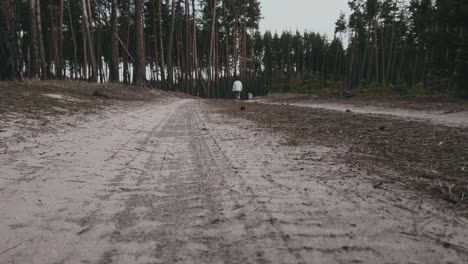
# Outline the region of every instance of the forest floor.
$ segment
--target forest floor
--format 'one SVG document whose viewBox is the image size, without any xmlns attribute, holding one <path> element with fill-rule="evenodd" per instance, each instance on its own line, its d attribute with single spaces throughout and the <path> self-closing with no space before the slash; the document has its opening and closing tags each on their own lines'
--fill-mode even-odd
<svg viewBox="0 0 468 264">
<path fill-rule="evenodd" d="M 60 107 L 68 111 L 54 111 L 57 101 L 15 109 L 3 99 L 0 103 L 2 117 L 0 124 L 0 263 L 403 263 L 466 263 L 468 259 L 468 222 L 463 200 L 459 199 L 460 188 L 445 188 L 446 184 L 464 173 L 443 177 L 449 170 L 440 162 L 432 161 L 441 178 L 440 189 L 449 193 L 438 192 L 417 175 L 390 166 L 382 153 L 386 153 L 403 167 L 412 167 L 411 172 L 423 170 L 421 159 L 432 159 L 432 153 L 427 157 L 415 156 L 413 147 L 397 152 L 374 146 L 396 144 L 395 148 L 405 146 L 393 133 L 422 133 L 428 129 L 434 136 L 434 141 L 427 139 L 423 143 L 428 146 L 440 139 L 439 132 L 447 137 L 439 147 L 443 158 L 450 164 L 459 165 L 457 155 L 464 154 L 466 130 L 357 114 L 268 104 L 254 104 L 231 101 L 182 98 L 164 93 L 152 93 L 144 96 L 145 101 L 136 98 L 138 91 L 124 95 L 126 102 L 89 95 L 73 95 L 47 90 L 48 97 L 60 101 L 70 97 L 93 101 L 92 105 L 76 111 L 63 102 Z M 416 136 L 410 136 L 408 145 L 418 144 Z M 378 133 L 387 135 L 382 145 L 382 136 L 372 137 Z M 405 123 L 409 130 L 399 131 Z M 352 135 L 363 140 L 352 141 Z"/>
</svg>

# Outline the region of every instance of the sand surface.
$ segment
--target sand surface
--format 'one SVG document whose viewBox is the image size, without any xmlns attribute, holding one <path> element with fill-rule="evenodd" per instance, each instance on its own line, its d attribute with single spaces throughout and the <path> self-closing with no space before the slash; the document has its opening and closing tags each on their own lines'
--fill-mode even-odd
<svg viewBox="0 0 468 264">
<path fill-rule="evenodd" d="M 369 178 L 379 177 L 356 171 L 337 161 L 343 150 L 316 145 L 290 146 L 284 144 L 284 136 L 257 127 L 252 123 L 238 119 L 231 119 L 211 111 L 202 100 L 183 99 L 165 103 L 146 103 L 130 108 L 116 108 L 88 117 L 77 115 L 54 121 L 55 130 L 40 129 L 44 121 L 30 120 L 2 123 L 0 138 L 0 263 L 468 263 L 468 220 L 441 209 L 431 200 L 423 199 L 396 186 L 384 189 L 374 188 Z"/>
</svg>

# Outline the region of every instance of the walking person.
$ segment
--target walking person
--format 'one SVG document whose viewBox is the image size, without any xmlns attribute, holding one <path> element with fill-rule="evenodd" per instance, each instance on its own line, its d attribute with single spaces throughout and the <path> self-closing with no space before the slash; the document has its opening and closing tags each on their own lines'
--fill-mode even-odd
<svg viewBox="0 0 468 264">
<path fill-rule="evenodd" d="M 238 77 L 235 77 L 236 81 L 234 82 L 232 91 L 234 95 L 235 99 L 240 100 L 240 95 L 243 89 L 242 83 L 241 82 Z"/>
</svg>

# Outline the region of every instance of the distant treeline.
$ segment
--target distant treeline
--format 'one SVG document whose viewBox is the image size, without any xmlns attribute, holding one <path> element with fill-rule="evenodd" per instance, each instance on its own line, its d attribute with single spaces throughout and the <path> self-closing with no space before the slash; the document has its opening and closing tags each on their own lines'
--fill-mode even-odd
<svg viewBox="0 0 468 264">
<path fill-rule="evenodd" d="M 416 90 L 422 93 L 443 93 L 455 96 L 468 96 L 468 2 L 464 0 L 414 0 L 410 1 L 380 0 L 349 0 L 351 15 L 340 14 L 333 37 L 310 32 L 259 33 L 258 26 L 261 16 L 261 7 L 258 0 L 32 0 L 23 1 L 3 0 L 0 12 L 0 60 L 0 80 L 29 78 L 56 79 L 76 79 L 104 82 L 111 81 L 170 90 L 177 90 L 206 97 L 229 97 L 233 79 L 238 76 L 244 83 L 247 91 L 259 96 L 272 91 L 293 91 L 308 92 L 328 90 L 376 89 L 401 93 Z"/>
</svg>

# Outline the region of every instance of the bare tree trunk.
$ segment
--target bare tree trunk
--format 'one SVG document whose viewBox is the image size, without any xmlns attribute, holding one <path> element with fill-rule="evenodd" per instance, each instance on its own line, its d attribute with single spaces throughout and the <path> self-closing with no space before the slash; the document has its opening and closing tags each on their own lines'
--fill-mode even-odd
<svg viewBox="0 0 468 264">
<path fill-rule="evenodd" d="M 154 49 L 155 57 L 154 61 L 155 65 L 155 81 L 158 82 L 159 80 L 158 60 L 159 55 L 158 48 L 158 42 L 156 20 L 156 15 L 157 7 L 156 0 L 154 0 L 153 3 L 153 22 L 152 20 L 153 26 L 153 31 Z"/>
<path fill-rule="evenodd" d="M 186 37 L 186 43 L 185 48 L 186 52 L 185 56 L 186 66 L 186 70 L 185 81 L 186 85 L 185 90 L 186 88 L 186 93 L 190 93 L 190 88 L 191 82 L 190 82 L 192 74 L 192 69 L 190 51 L 191 36 L 190 31 L 190 4 L 188 0 L 185 1 L 185 6 L 186 26 L 186 33 L 185 31 Z"/>
<path fill-rule="evenodd" d="M 49 13 L 48 14 L 50 24 L 49 29 L 50 34 L 47 34 L 47 28 L 49 27 L 46 27 L 46 33 L 49 39 L 49 44 L 48 46 L 46 42 L 46 47 L 48 47 L 49 51 L 49 68 L 48 70 L 49 74 L 49 78 L 51 78 L 56 79 L 57 75 L 56 73 L 52 71 L 52 67 L 57 65 L 56 64 L 56 53 L 57 47 L 56 42 L 57 38 L 55 37 L 56 33 L 55 24 L 55 18 L 54 5 L 51 0 L 49 0 L 49 4 L 48 5 L 49 9 Z"/>
<path fill-rule="evenodd" d="M 118 23 L 117 8 L 118 0 L 112 0 L 111 15 L 111 27 L 112 35 L 111 50 L 112 48 L 111 62 L 109 66 L 110 68 L 110 81 L 113 82 L 119 82 L 119 54 L 118 31 Z"/>
<path fill-rule="evenodd" d="M 351 90 L 353 88 L 354 84 L 354 71 L 356 52 L 356 42 L 357 36 L 354 34 L 355 35 L 350 37 L 352 38 L 351 43 L 352 47 L 350 48 L 352 49 L 351 56 L 351 60 L 348 75 L 347 86 L 347 90 Z"/>
<path fill-rule="evenodd" d="M 394 49 L 395 29 L 395 22 L 393 22 L 392 25 L 391 38 L 390 43 L 390 47 L 388 57 L 388 59 L 386 71 L 386 81 L 387 79 L 386 85 L 389 85 L 390 81 L 392 81 L 391 69 L 392 67 L 394 57 L 393 53 Z"/>
<path fill-rule="evenodd" d="M 60 8 L 59 27 L 59 43 L 58 54 L 57 67 L 58 77 L 63 80 L 63 33 L 64 13 L 64 0 L 60 0 L 60 5 L 59 10 Z"/>
<path fill-rule="evenodd" d="M 174 85 L 173 84 L 173 65 L 172 61 L 173 55 L 172 57 L 173 49 L 174 36 L 175 26 L 175 19 L 176 15 L 175 13 L 176 1 L 178 0 L 172 0 L 172 4 L 171 23 L 170 33 L 168 37 L 169 38 L 168 49 L 167 57 L 168 63 L 168 81 L 170 86 Z"/>
<path fill-rule="evenodd" d="M 88 66 L 89 68 L 88 61 L 88 53 L 87 49 L 88 49 L 87 41 L 87 37 L 86 30 L 84 25 L 86 24 L 82 23 L 82 31 L 83 49 L 83 78 L 86 80 L 88 80 Z"/>
<path fill-rule="evenodd" d="M 91 61 L 92 69 L 92 75 L 90 79 L 91 81 L 96 82 L 97 82 L 97 67 L 94 49 L 94 46 L 92 38 L 91 33 L 89 22 L 88 11 L 87 2 L 86 0 L 82 0 L 82 12 L 84 25 L 84 29 L 89 48 L 88 46 L 89 57 Z"/>
<path fill-rule="evenodd" d="M 160 54 L 161 58 L 160 62 L 161 76 L 161 82 L 164 84 L 166 80 L 165 71 L 165 64 L 164 47 L 163 36 L 162 17 L 162 0 L 157 0 L 159 3 L 159 34 L 160 50 Z"/>
<path fill-rule="evenodd" d="M 2 6 L 0 10 L 0 55 L 3 61 L 0 65 L 0 80 L 22 80 L 22 70 L 21 66 L 22 62 L 22 57 L 19 40 L 20 41 L 18 22 L 13 2 L 10 0 L 2 1 Z"/>
<path fill-rule="evenodd" d="M 338 45 L 336 45 L 336 51 L 334 61 L 333 72 L 334 70 L 334 79 L 337 80 L 338 80 L 338 68 L 339 70 L 338 62 L 339 58 L 338 60 L 339 54 Z M 340 40 L 341 42 L 341 37 Z M 335 38 L 336 40 L 336 37 Z"/>
<path fill-rule="evenodd" d="M 382 83 L 382 84 L 386 84 L 386 76 L 385 59 L 385 45 L 384 40 L 385 42 L 384 33 L 384 28 L 382 25 L 381 32 L 381 60 L 382 58 L 381 65 Z"/>
<path fill-rule="evenodd" d="M 238 63 L 238 44 L 237 46 L 238 38 L 238 17 L 236 13 L 236 18 L 234 23 L 233 40 L 233 53 L 234 63 L 233 61 L 234 69 L 234 76 L 238 77 L 238 72 L 237 74 L 238 68 L 237 69 Z"/>
<path fill-rule="evenodd" d="M 229 23 L 227 17 L 226 19 L 225 8 L 226 0 L 223 0 L 223 7 L 222 9 L 224 13 L 225 23 L 225 35 L 226 33 L 225 40 L 225 57 L 226 55 L 225 62 L 225 75 L 227 85 L 226 88 L 226 99 L 229 98 L 230 94 L 230 68 L 229 48 Z"/>
<path fill-rule="evenodd" d="M 242 92 L 244 93 L 246 89 L 247 84 L 246 81 L 246 66 L 247 46 L 247 18 L 247 4 L 246 0 L 244 0 L 243 21 L 243 31 L 242 35 L 241 54 L 241 79 L 244 84 L 244 88 Z M 288 73 L 290 66 L 290 61 L 288 64 Z"/>
<path fill-rule="evenodd" d="M 218 70 L 219 62 L 219 58 L 218 37 L 219 35 L 216 29 L 215 39 L 214 58 L 214 88 L 213 86 L 214 92 L 214 97 L 217 98 L 219 93 L 218 81 L 219 81 L 219 74 Z"/>
<path fill-rule="evenodd" d="M 50 41 L 50 56 L 54 59 L 51 59 L 51 63 L 53 60 L 54 70 L 54 78 L 56 79 L 60 77 L 59 68 L 58 70 L 59 60 L 59 49 L 57 33 L 56 16 L 56 8 L 55 4 L 53 4 L 52 0 L 50 0 L 49 3 L 51 28 Z M 52 68 L 48 69 L 52 75 Z"/>
<path fill-rule="evenodd" d="M 71 10 L 70 5 L 70 1 L 68 1 L 68 13 L 70 22 L 70 26 L 72 37 L 73 44 L 74 62 L 74 66 L 75 78 L 79 77 L 78 76 L 77 71 L 78 66 L 77 53 L 77 47 L 76 34 L 74 30 L 74 26 L 72 18 Z"/>
<path fill-rule="evenodd" d="M 37 77 L 37 75 L 40 69 L 39 68 L 39 57 L 38 36 L 37 30 L 36 9 L 36 0 L 28 0 L 28 5 L 30 13 L 30 27 L 31 43 L 32 57 L 30 60 L 31 68 L 30 77 Z"/>
<path fill-rule="evenodd" d="M 196 91 L 196 95 L 198 96 L 200 95 L 199 78 L 200 74 L 198 62 L 198 54 L 197 35 L 196 19 L 195 4 L 195 0 L 192 0 L 192 6 L 193 26 L 193 62 L 195 75 Z"/>
<path fill-rule="evenodd" d="M 102 34 L 100 25 L 98 23 L 97 28 L 96 51 L 97 65 L 99 81 L 102 83 L 105 81 L 103 61 L 102 58 L 102 46 L 103 41 L 102 40 L 103 34 Z"/>
<path fill-rule="evenodd" d="M 137 35 L 136 44 L 136 56 L 135 69 L 134 84 L 138 86 L 144 86 L 146 79 L 146 61 L 144 40 L 143 21 L 143 9 L 142 0 L 135 0 L 135 19 Z"/>
<path fill-rule="evenodd" d="M 375 38 L 374 41 L 375 54 L 376 64 L 376 82 L 379 83 L 379 79 L 380 75 L 379 70 L 379 51 L 378 46 L 379 48 L 378 41 L 378 36 L 377 32 L 378 28 L 377 19 L 375 19 L 374 37 Z"/>
<path fill-rule="evenodd" d="M 366 78 L 365 76 L 366 81 L 372 81 L 373 73 L 373 64 L 374 60 L 373 59 L 375 50 L 374 46 L 370 47 L 370 56 L 368 56 L 368 61 L 366 62 L 363 61 L 362 63 L 367 63 L 367 71 Z M 373 45 L 375 44 L 371 44 Z"/>
<path fill-rule="evenodd" d="M 215 41 L 215 32 L 216 12 L 216 0 L 212 0 L 211 4 L 212 10 L 212 19 L 210 45 L 210 50 L 208 62 L 208 89 L 210 93 L 212 86 L 213 62 L 213 56 Z"/>
<path fill-rule="evenodd" d="M 129 78 L 129 72 L 128 61 L 129 57 L 128 54 L 124 53 L 123 56 L 123 81 L 125 84 L 129 84 L 130 83 Z M 129 29 L 128 30 L 124 35 L 124 41 L 126 46 L 128 46 L 129 39 L 128 34 Z M 127 28 L 129 28 L 130 27 L 128 25 Z"/>
<path fill-rule="evenodd" d="M 42 77 L 43 79 L 47 79 L 48 75 L 47 74 L 47 65 L 45 57 L 45 51 L 43 39 L 42 26 L 40 0 L 36 0 L 36 17 L 37 31 L 39 46 L 39 50 L 41 63 L 42 73 Z"/>
<path fill-rule="evenodd" d="M 371 30 L 371 24 L 369 21 L 367 35 L 367 39 L 363 56 L 362 64 L 360 70 L 359 78 L 363 80 L 364 76 L 366 65 L 368 58 L 367 58 L 369 50 L 369 46 L 371 45 L 370 40 L 371 42 L 371 36 L 370 38 Z M 370 67 L 369 65 L 366 66 Z M 369 76 L 369 74 L 366 75 Z M 371 56 L 372 58 L 372 55 Z"/>
</svg>

